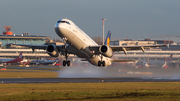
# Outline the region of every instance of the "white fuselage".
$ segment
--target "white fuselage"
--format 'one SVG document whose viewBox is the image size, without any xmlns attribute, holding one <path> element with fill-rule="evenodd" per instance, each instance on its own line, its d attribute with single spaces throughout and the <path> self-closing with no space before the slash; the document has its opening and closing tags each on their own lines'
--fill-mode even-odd
<svg viewBox="0 0 180 101">
<path fill-rule="evenodd" d="M 101 61 L 101 56 L 99 55 L 95 55 L 90 51 L 88 47 L 91 46 L 98 46 L 98 44 L 94 41 L 85 33 L 79 28 L 70 20 L 66 19 L 62 19 L 58 21 L 55 25 L 55 31 L 60 38 L 61 36 L 61 38 L 66 40 L 74 54 L 81 58 L 85 58 L 92 64 L 97 66 L 98 65 L 98 61 Z M 103 56 L 102 61 L 105 61 L 105 66 L 110 65 L 111 65 L 111 58 L 104 57 Z"/>
<path fill-rule="evenodd" d="M 0 63 L 5 63 L 13 60 L 15 59 L 0 59 Z"/>
</svg>

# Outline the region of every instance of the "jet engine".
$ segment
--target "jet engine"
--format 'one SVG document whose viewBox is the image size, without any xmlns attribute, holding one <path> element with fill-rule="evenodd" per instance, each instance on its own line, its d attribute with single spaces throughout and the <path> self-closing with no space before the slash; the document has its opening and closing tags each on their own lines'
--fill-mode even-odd
<svg viewBox="0 0 180 101">
<path fill-rule="evenodd" d="M 56 47 L 57 46 L 52 45 L 48 45 L 46 49 L 47 52 L 50 56 L 54 57 L 58 57 L 59 55 L 58 51 Z"/>
<path fill-rule="evenodd" d="M 99 50 L 103 56 L 110 57 L 112 57 L 113 53 L 112 49 L 108 46 L 104 45 L 102 45 L 99 49 Z"/>
</svg>

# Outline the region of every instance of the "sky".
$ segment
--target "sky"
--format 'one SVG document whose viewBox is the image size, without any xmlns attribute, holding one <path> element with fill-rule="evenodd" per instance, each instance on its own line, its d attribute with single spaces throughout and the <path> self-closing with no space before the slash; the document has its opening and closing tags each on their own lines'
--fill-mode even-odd
<svg viewBox="0 0 180 101">
<path fill-rule="evenodd" d="M 153 35 L 171 35 L 180 36 L 180 0 L 0 0 L 0 32 L 5 31 L 3 26 L 12 26 L 12 30 L 14 34 L 22 34 L 23 32 L 27 32 L 31 35 L 39 35 L 52 37 L 58 37 L 55 32 L 54 29 L 55 24 L 58 20 L 63 18 L 67 18 L 71 20 L 81 29 L 88 35 L 91 37 L 102 36 L 103 29 L 102 24 L 102 18 L 108 18 L 105 21 L 105 37 L 109 29 L 112 33 L 111 38 L 114 39 L 124 39 L 127 37 L 134 40 L 140 40 L 145 38 L 158 39 L 169 39 L 174 40 L 178 42 L 180 38 L 172 37 L 150 37 Z"/>
</svg>

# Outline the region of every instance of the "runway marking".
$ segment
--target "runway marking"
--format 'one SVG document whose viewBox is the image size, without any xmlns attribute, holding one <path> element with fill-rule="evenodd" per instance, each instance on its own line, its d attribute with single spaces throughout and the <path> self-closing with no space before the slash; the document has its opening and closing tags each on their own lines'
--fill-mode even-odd
<svg viewBox="0 0 180 101">
<path fill-rule="evenodd" d="M 151 72 L 136 72 L 130 71 L 126 73 L 129 74 L 141 74 L 148 75 L 153 73 Z"/>
</svg>

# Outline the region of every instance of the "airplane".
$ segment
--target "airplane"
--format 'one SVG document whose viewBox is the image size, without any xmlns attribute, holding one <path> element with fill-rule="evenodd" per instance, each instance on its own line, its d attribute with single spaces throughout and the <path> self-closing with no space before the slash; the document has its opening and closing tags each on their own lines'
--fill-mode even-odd
<svg viewBox="0 0 180 101">
<path fill-rule="evenodd" d="M 57 61 L 58 63 L 58 59 L 53 60 L 49 60 L 43 59 L 45 60 L 33 60 L 29 63 L 31 64 L 35 64 L 39 65 L 40 64 L 47 65 L 52 64 L 52 65 L 56 63 Z"/>
<path fill-rule="evenodd" d="M 65 45 L 52 45 L 54 44 L 48 45 L 32 45 L 18 44 L 14 44 L 12 45 L 25 46 L 31 48 L 32 48 L 33 52 L 36 49 L 42 49 L 46 50 L 49 55 L 53 57 L 57 57 L 60 55 L 61 55 L 65 56 L 65 60 L 63 62 L 63 66 L 70 66 L 70 61 L 68 58 L 69 54 L 73 54 L 79 57 L 80 58 L 84 58 L 93 65 L 98 66 L 106 66 L 111 65 L 112 62 L 121 62 L 136 61 L 134 60 L 129 60 L 111 59 L 112 55 L 113 57 L 113 52 L 118 51 L 124 51 L 125 54 L 127 54 L 127 51 L 134 50 L 141 50 L 144 52 L 145 49 L 148 49 L 154 47 L 159 47 L 168 46 L 164 44 L 162 45 L 157 45 L 133 46 L 109 46 L 110 40 L 109 36 L 107 39 L 107 43 L 102 45 L 99 45 L 94 41 L 83 31 L 74 23 L 70 20 L 66 18 L 65 18 L 57 21 L 57 22 L 55 25 L 55 31 L 58 36 L 65 42 Z"/>
<path fill-rule="evenodd" d="M 0 59 L 0 63 L 7 63 L 5 64 L 10 63 L 17 63 L 22 61 L 23 59 L 22 53 L 24 52 L 21 52 L 17 58 L 13 59 L 3 58 L 5 59 Z"/>
<path fill-rule="evenodd" d="M 138 61 L 136 65 L 138 65 L 144 67 L 153 67 L 157 66 L 155 67 L 159 66 L 163 68 L 166 66 L 167 66 L 167 64 L 172 62 L 172 60 L 173 54 L 171 54 L 166 60 L 166 57 L 164 61 L 157 61 L 153 60 L 155 61 L 152 60 L 148 61 L 150 60 L 146 61 Z"/>
</svg>

